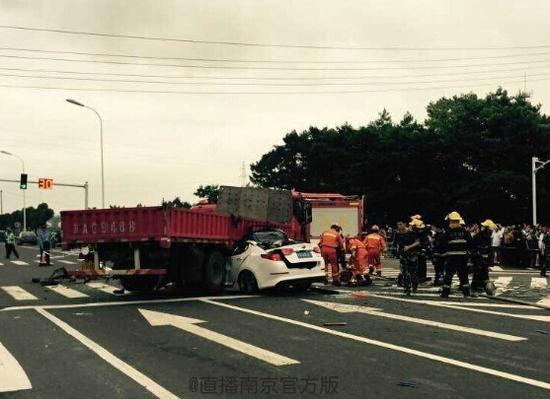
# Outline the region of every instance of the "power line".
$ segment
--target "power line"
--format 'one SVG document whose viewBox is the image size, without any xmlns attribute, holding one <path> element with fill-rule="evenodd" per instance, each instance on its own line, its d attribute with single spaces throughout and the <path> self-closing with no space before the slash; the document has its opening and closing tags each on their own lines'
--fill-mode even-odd
<svg viewBox="0 0 550 399">
<path fill-rule="evenodd" d="M 418 91 L 433 90 L 454 89 L 471 88 L 489 86 L 493 86 L 494 82 L 493 83 L 479 84 L 455 86 L 442 86 L 411 88 L 371 89 L 336 91 L 177 91 L 155 90 L 125 89 L 99 88 L 83 88 L 28 85 L 18 85 L 0 84 L 0 87 L 7 88 L 50 90 L 76 91 L 95 92 L 137 93 L 150 94 L 172 94 L 195 95 L 305 95 L 312 94 L 316 95 L 323 94 L 353 94 L 383 92 L 399 92 Z M 508 84 L 523 83 L 524 79 L 511 81 L 500 82 L 501 85 Z M 548 81 L 550 78 L 542 78 L 540 79 L 530 79 L 526 82 Z"/>
<path fill-rule="evenodd" d="M 407 75 L 371 75 L 349 76 L 337 76 L 329 77 L 325 76 L 313 77 L 309 76 L 301 77 L 266 76 L 262 77 L 258 76 L 243 76 L 239 77 L 235 76 L 222 76 L 200 75 L 189 76 L 185 75 L 134 74 L 106 72 L 74 71 L 70 71 L 54 69 L 38 69 L 20 68 L 0 67 L 0 70 L 10 71 L 33 72 L 67 74 L 91 75 L 110 76 L 134 77 L 151 78 L 176 79 L 200 79 L 223 80 L 261 80 L 274 81 L 285 80 L 289 81 L 302 80 L 310 81 L 311 80 L 324 80 L 389 79 L 403 79 L 425 77 L 448 76 L 495 73 L 522 71 L 536 69 L 542 69 L 550 67 L 550 64 L 536 66 L 527 66 L 523 67 L 493 70 L 480 70 L 445 73 L 435 73 Z"/>
<path fill-rule="evenodd" d="M 509 50 L 545 48 L 550 48 L 550 45 L 495 46 L 459 47 L 448 46 L 432 47 L 410 47 L 400 46 L 378 47 L 344 46 L 322 45 L 270 43 L 232 41 L 163 37 L 155 36 L 132 35 L 70 30 L 47 28 L 38 28 L 25 26 L 5 25 L 0 25 L 0 28 L 25 31 L 43 32 L 100 37 L 131 39 L 153 41 L 172 42 L 194 44 L 220 45 L 233 46 L 260 47 L 324 50 L 361 50 L 384 51 L 438 51 L 461 50 Z"/>
<path fill-rule="evenodd" d="M 163 84 L 176 85 L 199 86 L 244 86 L 267 87 L 292 87 L 290 86 L 302 87 L 313 86 L 311 87 L 332 86 L 367 86 L 371 85 L 375 86 L 396 85 L 421 84 L 431 84 L 446 83 L 460 81 L 481 81 L 512 78 L 524 78 L 524 74 L 511 76 L 509 75 L 505 76 L 485 77 L 477 78 L 434 80 L 395 82 L 367 82 L 309 83 L 255 83 L 213 82 L 179 82 L 151 81 L 124 79 L 103 79 L 91 78 L 69 77 L 63 76 L 61 77 L 40 75 L 36 76 L 13 74 L 4 74 L 0 73 L 0 76 L 21 78 L 44 79 L 85 81 L 119 83 Z M 548 76 L 550 73 L 541 73 L 537 74 L 531 74 L 532 77 L 543 76 Z"/>
<path fill-rule="evenodd" d="M 345 68 L 329 68 L 325 67 L 321 68 L 301 67 L 297 68 L 289 67 L 271 67 L 249 66 L 227 66 L 217 65 L 175 64 L 153 63 L 141 63 L 118 61 L 96 60 L 87 60 L 63 58 L 27 56 L 23 56 L 0 54 L 0 58 L 22 59 L 29 60 L 41 60 L 71 62 L 105 64 L 143 66 L 154 66 L 199 69 L 218 69 L 241 70 L 262 70 L 307 71 L 338 71 L 399 70 L 440 69 L 457 68 L 486 67 L 538 63 L 549 62 L 550 60 L 537 60 L 519 61 L 493 64 L 489 63 L 461 65 L 441 65 L 419 66 L 381 67 Z"/>
<path fill-rule="evenodd" d="M 258 59 L 254 60 L 248 59 L 214 58 L 188 57 L 174 57 L 126 54 L 103 53 L 57 50 L 50 50 L 30 48 L 4 47 L 0 47 L 0 50 L 7 51 L 11 51 L 34 52 L 52 54 L 62 54 L 92 56 L 128 58 L 135 59 L 170 60 L 189 61 L 214 62 L 249 63 L 265 63 L 288 64 L 353 64 L 376 63 L 407 63 L 438 62 L 461 61 L 474 60 L 497 59 L 522 57 L 543 56 L 550 55 L 550 52 L 543 52 L 516 54 L 511 54 L 477 57 L 440 58 L 436 59 L 412 59 L 390 60 L 350 60 L 346 61 L 334 60 L 329 61 L 311 60 L 290 60 Z"/>
</svg>

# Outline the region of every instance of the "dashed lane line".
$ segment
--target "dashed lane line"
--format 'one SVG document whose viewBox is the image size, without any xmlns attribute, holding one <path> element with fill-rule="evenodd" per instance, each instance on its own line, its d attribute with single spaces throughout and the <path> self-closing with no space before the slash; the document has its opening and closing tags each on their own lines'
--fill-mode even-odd
<svg viewBox="0 0 550 399">
<path fill-rule="evenodd" d="M 18 286 L 2 286 L 1 289 L 16 300 L 20 301 L 27 300 L 37 300 L 38 298 L 22 288 Z"/>
<path fill-rule="evenodd" d="M 371 308 L 363 306 L 353 305 L 322 301 L 301 299 L 306 302 L 342 313 L 358 313 L 371 316 L 376 316 L 405 322 L 418 324 L 430 327 L 445 329 L 462 333 L 467 333 L 492 338 L 515 342 L 528 340 L 527 338 L 508 334 L 504 334 L 492 331 L 479 329 L 456 324 L 446 323 L 434 320 L 420 318 L 402 315 L 383 311 L 377 308 Z"/>
<path fill-rule="evenodd" d="M 507 313 L 483 309 L 473 308 L 460 306 L 454 303 L 449 302 L 448 304 L 436 301 L 410 299 L 406 298 L 400 298 L 392 296 L 379 295 L 375 294 L 369 294 L 372 297 L 389 300 L 399 301 L 426 305 L 459 310 L 488 314 L 499 316 L 528 320 L 533 321 L 546 322 L 550 323 L 550 316 L 531 315 Z"/>
<path fill-rule="evenodd" d="M 324 333 L 360 342 L 427 359 L 465 369 L 474 371 L 526 384 L 548 390 L 550 390 L 550 383 L 529 378 L 485 367 L 430 353 L 421 351 L 406 347 L 385 342 L 330 329 L 292 319 L 282 317 L 233 305 L 228 304 L 214 300 L 206 299 L 200 301 L 213 305 L 253 315 L 283 322 Z"/>
<path fill-rule="evenodd" d="M 114 355 L 60 319 L 43 309 L 38 308 L 36 311 L 92 351 L 105 361 L 130 378 L 155 396 L 160 399 L 179 399 L 178 397 L 130 365 Z"/>
<path fill-rule="evenodd" d="M 84 298 L 89 297 L 89 295 L 65 286 L 60 284 L 53 286 L 44 286 L 50 290 L 67 298 L 73 299 L 80 298 Z"/>
</svg>

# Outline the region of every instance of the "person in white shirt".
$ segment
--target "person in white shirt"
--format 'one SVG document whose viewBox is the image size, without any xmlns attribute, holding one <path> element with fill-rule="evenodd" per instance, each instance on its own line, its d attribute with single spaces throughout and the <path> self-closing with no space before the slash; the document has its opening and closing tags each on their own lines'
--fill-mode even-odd
<svg viewBox="0 0 550 399">
<path fill-rule="evenodd" d="M 505 228 L 498 224 L 498 228 L 494 231 L 493 232 L 491 236 L 492 240 L 493 260 L 494 265 L 495 264 L 499 264 L 500 258 L 500 247 L 502 244 L 504 233 L 504 229 Z"/>
</svg>

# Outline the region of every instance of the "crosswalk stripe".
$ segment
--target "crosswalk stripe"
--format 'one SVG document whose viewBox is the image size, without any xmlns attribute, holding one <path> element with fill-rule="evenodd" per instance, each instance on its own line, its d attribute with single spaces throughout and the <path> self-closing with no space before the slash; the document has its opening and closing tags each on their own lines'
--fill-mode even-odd
<svg viewBox="0 0 550 399">
<path fill-rule="evenodd" d="M 4 266 L 4 264 L 0 262 L 0 266 Z"/>
<path fill-rule="evenodd" d="M 76 298 L 81 298 L 90 297 L 86 294 L 81 292 L 65 286 L 63 285 L 57 284 L 59 285 L 51 286 L 45 286 L 52 291 L 65 297 L 73 299 Z"/>
<path fill-rule="evenodd" d="M 120 288 L 110 285 L 100 282 L 88 282 L 86 285 L 90 287 L 98 290 L 111 295 L 116 295 L 113 291 L 119 289 Z"/>
<path fill-rule="evenodd" d="M 547 279 L 544 277 L 532 277 L 531 280 L 530 288 L 546 288 L 548 284 Z"/>
<path fill-rule="evenodd" d="M 67 260 L 57 260 L 57 262 L 66 264 L 70 264 L 72 265 L 76 264 L 76 262 Z"/>
<path fill-rule="evenodd" d="M 502 267 L 498 266 L 492 266 L 491 268 L 490 266 L 490 271 L 504 271 L 504 269 Z"/>
<path fill-rule="evenodd" d="M 1 288 L 8 294 L 11 296 L 16 300 L 37 300 L 38 298 L 33 295 L 22 288 L 18 286 L 2 286 Z"/>
<path fill-rule="evenodd" d="M 13 260 L 15 261 L 9 261 L 12 263 L 19 266 L 26 266 L 30 265 L 26 262 L 18 260 Z"/>
<path fill-rule="evenodd" d="M 537 302 L 538 305 L 549 306 L 550 306 L 550 296 L 546 296 L 546 297 L 542 299 Z"/>
</svg>

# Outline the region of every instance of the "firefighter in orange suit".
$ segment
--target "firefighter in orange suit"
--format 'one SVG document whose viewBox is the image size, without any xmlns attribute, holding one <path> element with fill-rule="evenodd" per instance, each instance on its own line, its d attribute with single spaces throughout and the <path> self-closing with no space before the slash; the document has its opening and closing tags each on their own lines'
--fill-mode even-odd
<svg viewBox="0 0 550 399">
<path fill-rule="evenodd" d="M 351 254 L 350 262 L 352 266 L 352 276 L 350 280 L 349 285 L 356 285 L 358 282 L 367 283 L 371 282 L 367 272 L 367 262 L 368 254 L 365 245 L 361 239 L 357 237 L 351 237 L 348 241 L 347 246 L 348 250 Z"/>
<path fill-rule="evenodd" d="M 327 282 L 336 285 L 340 285 L 340 276 L 338 262 L 338 251 L 344 251 L 345 247 L 343 239 L 341 235 L 341 227 L 336 223 L 331 225 L 330 229 L 323 232 L 320 237 L 319 245 L 321 249 L 321 253 L 325 262 L 325 274 Z"/>
<path fill-rule="evenodd" d="M 376 224 L 371 227 L 371 233 L 367 235 L 364 241 L 367 250 L 368 258 L 368 262 L 369 268 L 373 267 L 375 269 L 378 276 L 381 276 L 382 272 L 381 254 L 386 251 L 386 244 L 385 240 L 379 233 L 379 228 Z"/>
</svg>

